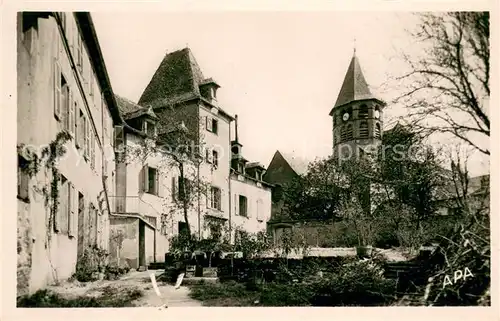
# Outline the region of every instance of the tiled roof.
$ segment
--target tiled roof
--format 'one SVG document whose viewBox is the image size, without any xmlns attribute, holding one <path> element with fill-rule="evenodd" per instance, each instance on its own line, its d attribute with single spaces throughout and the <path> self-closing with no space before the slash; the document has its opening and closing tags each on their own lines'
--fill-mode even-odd
<svg viewBox="0 0 500 321">
<path fill-rule="evenodd" d="M 287 153 L 279 151 L 277 151 L 287 162 L 290 166 L 297 174 L 301 175 L 306 173 L 308 169 L 309 162 L 305 159 L 296 155 L 295 153 Z"/>
<path fill-rule="evenodd" d="M 257 167 L 266 168 L 259 162 L 250 162 L 245 165 L 245 168 L 253 168 Z"/>
<path fill-rule="evenodd" d="M 148 115 L 153 118 L 158 118 L 149 106 L 143 107 L 136 103 L 128 99 L 115 94 L 115 98 L 120 112 L 125 120 L 135 118 L 144 115 Z"/>
<path fill-rule="evenodd" d="M 353 101 L 368 99 L 376 99 L 376 97 L 372 94 L 366 81 L 360 66 L 358 58 L 353 54 L 350 64 L 346 73 L 344 79 L 341 89 L 335 104 L 334 108 L 347 104 Z"/>
<path fill-rule="evenodd" d="M 198 85 L 204 78 L 199 67 L 196 62 L 189 48 L 183 49 L 166 54 L 155 73 L 148 84 L 139 100 L 139 104 L 143 105 L 153 103 L 155 100 L 168 98 L 173 99 L 180 95 L 186 95 L 190 93 L 199 95 L 199 90 Z"/>
<path fill-rule="evenodd" d="M 189 47 L 169 53 L 166 54 L 141 96 L 138 103 L 140 105 L 149 105 L 154 109 L 168 105 L 174 105 L 196 99 L 200 99 L 207 104 L 214 106 L 208 100 L 201 96 L 200 89 L 200 85 L 211 83 L 218 85 L 212 78 L 205 78 Z M 232 120 L 233 116 L 230 115 L 218 106 L 215 106 L 220 113 Z"/>
</svg>

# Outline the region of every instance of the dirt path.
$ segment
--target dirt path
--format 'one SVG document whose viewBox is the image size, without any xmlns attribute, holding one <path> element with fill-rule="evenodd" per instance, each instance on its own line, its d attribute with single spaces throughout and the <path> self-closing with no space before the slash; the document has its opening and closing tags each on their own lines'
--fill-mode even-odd
<svg viewBox="0 0 500 321">
<path fill-rule="evenodd" d="M 155 271 L 135 272 L 136 275 L 131 274 L 131 278 L 139 278 L 140 282 L 146 278 L 149 280 L 143 296 L 134 302 L 135 305 L 139 307 L 158 307 L 165 304 L 169 307 L 198 307 L 202 306 L 201 302 L 195 300 L 189 297 L 189 288 L 182 285 L 179 289 L 175 289 L 173 285 L 166 284 L 162 282 L 158 282 L 158 288 L 163 298 L 159 298 L 155 292 L 150 279 L 150 273 L 155 272 L 156 276 L 160 275 L 164 271 L 160 270 Z"/>
<path fill-rule="evenodd" d="M 175 289 L 174 286 L 166 284 L 162 282 L 158 282 L 158 287 L 163 298 L 157 296 L 150 280 L 150 273 L 154 273 L 158 277 L 164 270 L 151 270 L 142 272 L 131 272 L 124 276 L 118 280 L 105 280 L 87 283 L 71 282 L 63 283 L 57 286 L 52 286 L 48 288 L 62 295 L 67 298 L 73 298 L 81 296 L 94 297 L 98 297 L 102 295 L 106 287 L 111 287 L 121 291 L 137 289 L 141 291 L 143 295 L 131 303 L 137 307 L 159 307 L 165 304 L 169 307 L 185 307 L 189 306 L 193 307 L 202 306 L 201 302 L 194 300 L 189 297 L 189 288 L 182 286 L 178 289 Z"/>
</svg>

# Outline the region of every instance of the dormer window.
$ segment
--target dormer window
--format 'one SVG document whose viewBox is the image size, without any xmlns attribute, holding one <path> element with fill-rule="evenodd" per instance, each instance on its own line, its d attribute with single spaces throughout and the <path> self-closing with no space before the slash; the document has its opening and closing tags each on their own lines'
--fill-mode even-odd
<svg viewBox="0 0 500 321">
<path fill-rule="evenodd" d="M 208 117 L 206 117 L 206 125 L 207 131 L 211 132 L 215 134 L 218 134 L 218 120 L 214 118 Z"/>
<path fill-rule="evenodd" d="M 157 131 L 156 124 L 153 122 L 149 120 L 144 120 L 142 128 L 142 130 L 147 136 L 151 136 L 153 137 L 157 135 Z"/>
</svg>

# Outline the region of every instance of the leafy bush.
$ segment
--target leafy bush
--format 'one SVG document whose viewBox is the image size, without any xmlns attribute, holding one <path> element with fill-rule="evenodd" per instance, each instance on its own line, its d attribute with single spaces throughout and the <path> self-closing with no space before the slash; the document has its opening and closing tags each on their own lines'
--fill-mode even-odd
<svg viewBox="0 0 500 321">
<path fill-rule="evenodd" d="M 324 260 L 315 260 L 288 268 L 281 263 L 276 282 L 266 283 L 257 283 L 255 278 L 248 278 L 243 284 L 232 281 L 216 284 L 201 284 L 193 286 L 191 296 L 196 299 L 203 301 L 208 305 L 219 306 L 223 303 L 224 306 L 249 306 L 257 304 L 263 306 L 316 306 L 320 305 L 335 306 L 377 306 L 391 304 L 395 298 L 395 281 L 383 278 L 383 270 L 377 260 L 355 261 L 351 259 L 337 263 Z M 322 278 L 305 278 L 306 275 L 312 276 L 318 269 L 327 270 Z M 302 280 L 309 280 L 306 282 L 299 282 Z"/>
<path fill-rule="evenodd" d="M 99 277 L 99 273 L 104 273 L 106 268 L 108 253 L 104 250 L 100 248 L 96 245 L 90 245 L 84 252 L 81 258 L 77 262 L 76 271 L 74 276 L 78 281 L 83 282 L 87 282 L 97 280 Z"/>
<path fill-rule="evenodd" d="M 270 283 L 260 288 L 260 300 L 259 304 L 265 306 L 311 306 L 315 295 L 315 290 L 312 285 L 300 283 L 292 284 L 284 284 Z"/>
<path fill-rule="evenodd" d="M 106 265 L 104 273 L 105 273 L 105 278 L 108 280 L 112 280 L 116 279 L 121 275 L 128 273 L 130 270 L 130 268 L 127 262 L 126 262 L 119 264 L 115 261 L 111 262 L 107 265 Z"/>
<path fill-rule="evenodd" d="M 138 289 L 121 289 L 113 288 L 108 286 L 103 289 L 103 294 L 98 297 L 90 297 L 82 296 L 75 298 L 65 298 L 59 294 L 46 289 L 40 290 L 31 295 L 19 297 L 17 299 L 17 307 L 32 307 L 36 308 L 47 307 L 51 308 L 60 307 L 67 308 L 90 307 L 121 307 L 134 306 L 130 303 L 143 295 L 142 291 Z"/>
<path fill-rule="evenodd" d="M 395 299 L 395 281 L 383 278 L 383 269 L 371 260 L 367 260 L 343 265 L 332 273 L 328 273 L 325 279 L 315 284 L 317 296 L 324 296 L 328 298 L 328 305 L 333 306 L 373 306 L 389 304 Z"/>
</svg>

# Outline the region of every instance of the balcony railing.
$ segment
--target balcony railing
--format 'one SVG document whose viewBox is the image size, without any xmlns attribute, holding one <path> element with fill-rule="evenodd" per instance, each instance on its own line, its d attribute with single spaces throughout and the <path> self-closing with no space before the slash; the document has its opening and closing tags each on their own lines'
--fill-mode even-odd
<svg viewBox="0 0 500 321">
<path fill-rule="evenodd" d="M 152 225 L 156 226 L 156 220 L 151 219 L 154 218 L 159 217 L 159 211 L 150 204 L 144 201 L 138 196 L 109 196 L 111 212 L 115 214 L 136 214 L 141 216 L 148 220 Z"/>
</svg>

